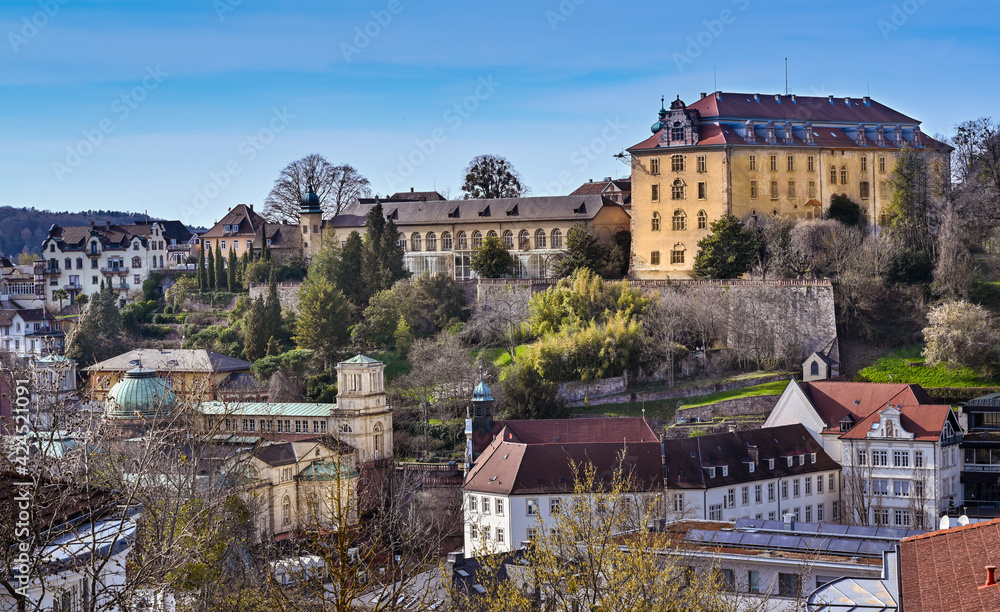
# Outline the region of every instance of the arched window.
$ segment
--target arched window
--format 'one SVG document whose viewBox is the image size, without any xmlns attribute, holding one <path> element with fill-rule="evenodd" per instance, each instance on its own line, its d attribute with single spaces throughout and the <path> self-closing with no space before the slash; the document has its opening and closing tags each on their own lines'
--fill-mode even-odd
<svg viewBox="0 0 1000 612">
<path fill-rule="evenodd" d="M 686 230 L 686 213 L 682 209 L 678 209 L 674 211 L 672 219 L 672 229 L 675 231 L 682 231 Z"/>
<path fill-rule="evenodd" d="M 452 236 L 450 232 L 442 232 L 442 250 L 447 251 L 452 251 L 453 245 Z"/>
<path fill-rule="evenodd" d="M 291 524 L 291 502 L 290 497 L 286 495 L 282 499 L 282 525 L 286 526 Z"/>
<path fill-rule="evenodd" d="M 660 226 L 661 220 L 660 216 L 658 212 L 654 212 L 652 217 L 651 224 L 651 231 L 660 231 Z"/>
<path fill-rule="evenodd" d="M 384 447 L 384 434 L 381 423 L 375 423 L 373 430 L 374 435 L 373 438 L 375 459 L 379 459 L 382 458 L 385 452 Z"/>
<path fill-rule="evenodd" d="M 457 235 L 457 250 L 468 250 L 468 241 L 466 233 L 464 231 L 460 231 Z"/>
<path fill-rule="evenodd" d="M 557 228 L 552 230 L 551 237 L 551 248 L 555 249 L 559 249 L 563 247 L 562 240 L 562 233 L 560 229 Z"/>
<path fill-rule="evenodd" d="M 830 180 L 831 184 L 836 184 L 837 182 L 837 171 L 835 166 L 831 166 L 830 171 Z"/>
<path fill-rule="evenodd" d="M 684 129 L 683 125 L 679 122 L 674 122 L 671 132 L 671 139 L 677 141 L 684 140 Z"/>
<path fill-rule="evenodd" d="M 674 200 L 681 200 L 685 199 L 685 187 L 684 182 L 678 179 L 673 182 L 671 189 L 671 198 Z"/>
<path fill-rule="evenodd" d="M 708 224 L 707 213 L 703 210 L 699 210 L 697 214 L 698 226 L 698 230 L 704 230 L 708 228 Z"/>
<path fill-rule="evenodd" d="M 810 369 L 810 375 L 813 376 L 819 376 L 819 366 L 818 361 L 814 360 L 811 362 Z"/>
<path fill-rule="evenodd" d="M 481 247 L 483 241 L 483 237 L 481 231 L 475 230 L 472 235 L 472 248 L 477 249 Z"/>
<path fill-rule="evenodd" d="M 411 246 L 413 251 L 418 251 L 422 250 L 422 238 L 420 234 L 416 232 L 411 234 Z"/>
<path fill-rule="evenodd" d="M 840 171 L 840 179 L 842 185 L 846 185 L 848 181 L 848 173 L 846 165 L 842 165 Z"/>
<path fill-rule="evenodd" d="M 676 243 L 670 253 L 671 259 L 671 264 L 683 264 L 685 261 L 685 247 L 682 245 L 684 244 Z"/>
<path fill-rule="evenodd" d="M 512 230 L 505 230 L 503 234 L 503 241 L 505 245 L 509 249 L 514 249 L 514 238 Z"/>
<path fill-rule="evenodd" d="M 136 256 L 132 258 L 131 262 L 132 268 L 140 268 L 142 264 L 142 261 L 140 257 Z"/>
<path fill-rule="evenodd" d="M 671 170 L 677 172 L 685 170 L 685 156 L 678 154 L 671 156 Z"/>
<path fill-rule="evenodd" d="M 429 232 L 426 237 L 426 246 L 428 251 L 437 251 L 437 235 L 433 232 Z"/>
<path fill-rule="evenodd" d="M 497 232 L 492 230 L 490 230 L 487 234 L 487 238 L 497 238 L 498 236 Z"/>
<path fill-rule="evenodd" d="M 405 236 L 403 233 L 399 233 L 397 237 L 397 246 L 401 247 L 405 252 L 406 249 L 406 245 L 407 241 Z"/>
<path fill-rule="evenodd" d="M 541 229 L 538 229 L 535 234 L 535 249 L 545 249 L 547 244 L 545 231 Z"/>
<path fill-rule="evenodd" d="M 520 230 L 518 238 L 518 244 L 519 248 L 524 249 L 529 248 L 530 244 L 530 236 L 528 230 Z"/>
</svg>

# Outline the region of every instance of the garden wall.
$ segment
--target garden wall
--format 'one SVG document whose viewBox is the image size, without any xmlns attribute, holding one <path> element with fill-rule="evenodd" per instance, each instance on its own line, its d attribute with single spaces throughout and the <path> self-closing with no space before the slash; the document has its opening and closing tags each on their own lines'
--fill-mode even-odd
<svg viewBox="0 0 1000 612">
<path fill-rule="evenodd" d="M 297 312 L 298 302 L 298 295 L 302 285 L 302 282 L 283 282 L 277 284 L 277 290 L 279 301 L 283 310 L 288 310 L 292 312 Z M 249 290 L 249 296 L 251 300 L 255 299 L 259 297 L 266 301 L 268 295 L 269 283 L 251 283 Z"/>
</svg>

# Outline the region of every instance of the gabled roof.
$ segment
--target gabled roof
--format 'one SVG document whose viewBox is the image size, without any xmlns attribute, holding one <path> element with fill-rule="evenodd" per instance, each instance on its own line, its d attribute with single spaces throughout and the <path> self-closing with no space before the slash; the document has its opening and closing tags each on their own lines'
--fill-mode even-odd
<svg viewBox="0 0 1000 612">
<path fill-rule="evenodd" d="M 116 371 L 125 372 L 135 367 L 135 362 L 141 362 L 142 366 L 158 372 L 219 372 L 250 371 L 251 362 L 202 349 L 138 349 L 119 355 L 85 368 L 86 371 Z"/>
<path fill-rule="evenodd" d="M 471 222 L 522 220 L 550 220 L 580 222 L 593 219 L 604 206 L 621 207 L 620 205 L 600 195 L 584 195 L 580 196 L 554 196 L 511 198 L 479 200 L 450 200 L 419 202 L 400 202 L 382 201 L 382 207 L 387 219 L 392 218 L 397 226 L 448 224 Z M 364 226 L 369 212 L 376 204 L 356 201 L 346 207 L 342 213 L 332 218 L 329 222 L 334 228 L 360 228 Z M 489 217 L 480 215 L 489 209 Z"/>
<path fill-rule="evenodd" d="M 162 228 L 164 237 L 168 240 L 174 238 L 179 242 L 183 242 L 189 240 L 193 234 L 183 223 L 178 220 L 161 220 L 144 223 L 138 223 L 121 227 L 133 235 L 150 236 L 152 232 L 152 227 L 154 223 L 159 225 Z"/>
<path fill-rule="evenodd" d="M 861 383 L 837 381 L 814 381 L 801 383 L 801 387 L 822 419 L 826 422 L 827 428 L 824 433 L 839 432 L 839 424 L 842 418 L 850 413 L 857 423 L 889 403 L 899 406 L 908 407 L 922 405 L 932 405 L 932 400 L 920 386 L 914 384 L 872 383 Z"/>
<path fill-rule="evenodd" d="M 704 489 L 802 474 L 834 470 L 840 467 L 823 449 L 804 426 L 797 424 L 769 428 L 708 435 L 689 438 L 664 440 L 667 488 L 692 489 Z M 755 464 L 751 473 L 748 465 L 751 461 L 750 447 L 756 447 L 759 459 Z M 774 459 L 774 469 L 768 467 L 768 459 Z M 816 454 L 816 463 L 811 462 L 811 454 Z M 788 456 L 793 457 L 792 465 L 788 466 Z M 715 468 L 713 477 L 709 468 Z M 727 468 L 724 476 L 722 466 Z"/>
<path fill-rule="evenodd" d="M 980 589 L 985 582 L 986 574 L 985 565 L 1000 566 L 1000 518 L 906 538 L 900 542 L 901 584 L 901 606 L 907 612 L 947 612 L 970 611 L 993 612 L 1000 609 L 1000 584 Z"/>
<path fill-rule="evenodd" d="M 568 195 L 599 195 L 605 193 L 612 184 L 620 192 L 630 193 L 631 189 L 631 178 L 625 179 L 614 179 L 597 181 L 591 180 L 573 191 Z"/>
<path fill-rule="evenodd" d="M 200 236 L 203 238 L 252 237 L 256 235 L 264 221 L 262 217 L 246 204 L 239 204 L 228 211 L 226 215 Z M 238 231 L 234 233 L 224 231 L 226 225 L 238 225 Z M 268 224 L 269 234 L 271 234 L 273 224 Z"/>
<path fill-rule="evenodd" d="M 939 440 L 948 418 L 952 411 L 950 406 L 944 405 L 919 405 L 906 407 L 900 410 L 900 424 L 904 430 L 914 434 L 914 440 L 921 441 L 934 441 Z M 867 435 L 881 420 L 881 408 L 858 422 L 854 427 L 840 437 L 844 439 L 864 439 Z"/>
</svg>

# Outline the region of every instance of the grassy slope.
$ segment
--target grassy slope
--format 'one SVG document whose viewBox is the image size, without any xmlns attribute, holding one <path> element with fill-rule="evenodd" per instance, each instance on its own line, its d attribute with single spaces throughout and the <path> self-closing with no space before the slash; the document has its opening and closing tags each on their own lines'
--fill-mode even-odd
<svg viewBox="0 0 1000 612">
<path fill-rule="evenodd" d="M 910 346 L 887 354 L 859 372 L 859 376 L 871 382 L 887 383 L 891 382 L 919 384 L 924 387 L 972 387 L 1000 385 L 1000 380 L 994 377 L 985 377 L 970 368 L 955 368 L 945 365 L 930 367 L 924 364 L 920 346 Z"/>
<path fill-rule="evenodd" d="M 597 405 L 574 408 L 574 414 L 620 416 L 642 416 L 642 409 L 646 409 L 646 416 L 657 419 L 672 420 L 679 406 L 690 407 L 702 406 L 725 400 L 747 397 L 771 395 L 775 396 L 780 395 L 787 385 L 787 381 L 775 381 L 734 390 L 684 398 L 642 402 Z"/>
</svg>

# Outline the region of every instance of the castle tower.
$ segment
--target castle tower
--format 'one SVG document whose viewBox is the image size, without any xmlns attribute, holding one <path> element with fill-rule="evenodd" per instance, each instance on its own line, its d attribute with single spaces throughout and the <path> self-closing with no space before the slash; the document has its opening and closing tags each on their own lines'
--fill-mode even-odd
<svg viewBox="0 0 1000 612">
<path fill-rule="evenodd" d="M 322 238 L 323 224 L 321 203 L 319 197 L 315 192 L 313 185 L 309 183 L 308 191 L 301 200 L 299 224 L 302 232 L 301 236 L 303 257 L 308 261 L 322 248 Z"/>
<path fill-rule="evenodd" d="M 331 415 L 336 421 L 334 435 L 358 449 L 360 463 L 392 458 L 392 417 L 384 387 L 384 374 L 385 364 L 360 354 L 336 365 L 338 389 L 336 408 Z"/>
</svg>

